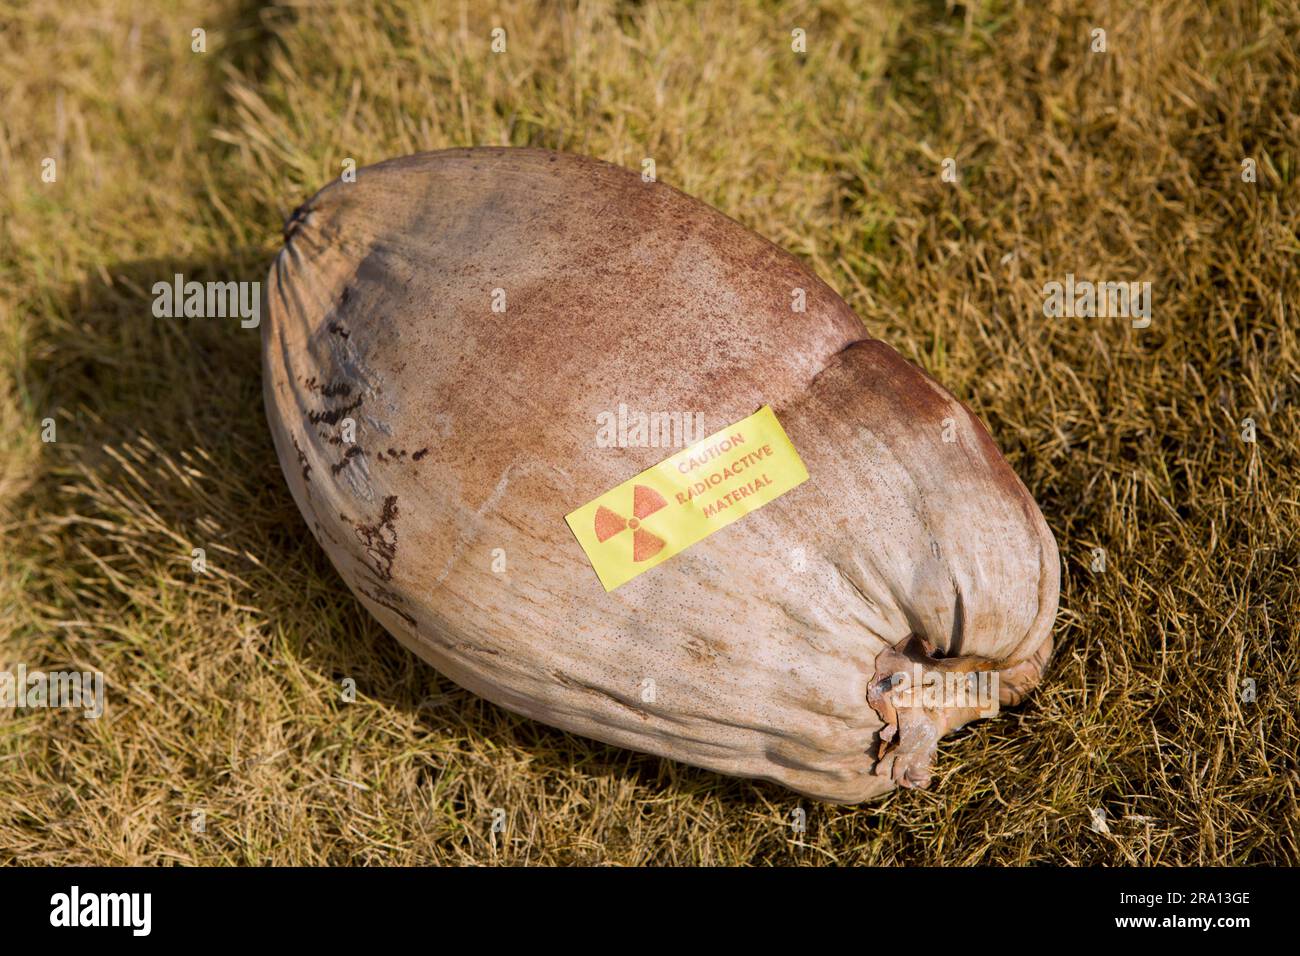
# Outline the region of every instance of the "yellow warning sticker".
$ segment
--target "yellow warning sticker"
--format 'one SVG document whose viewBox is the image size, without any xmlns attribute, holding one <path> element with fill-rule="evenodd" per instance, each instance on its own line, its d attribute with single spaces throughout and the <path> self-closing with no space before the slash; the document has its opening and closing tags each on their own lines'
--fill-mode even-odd
<svg viewBox="0 0 1300 956">
<path fill-rule="evenodd" d="M 801 484 L 809 477 L 805 466 L 769 406 L 765 406 L 756 413 L 693 444 L 567 515 L 566 520 L 607 591 L 614 589 Z"/>
</svg>

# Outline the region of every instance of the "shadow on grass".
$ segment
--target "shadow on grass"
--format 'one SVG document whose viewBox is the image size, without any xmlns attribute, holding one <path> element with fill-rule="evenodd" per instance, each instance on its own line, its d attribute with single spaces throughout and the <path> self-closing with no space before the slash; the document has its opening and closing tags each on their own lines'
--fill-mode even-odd
<svg viewBox="0 0 1300 956">
<path fill-rule="evenodd" d="M 334 687 L 351 676 L 360 695 L 411 715 L 434 738 L 478 737 L 530 754 L 534 770 L 630 780 L 653 790 L 715 794 L 730 802 L 752 802 L 761 788 L 772 801 L 789 797 L 773 784 L 741 781 L 567 734 L 478 700 L 398 645 L 351 594 L 308 529 L 283 479 L 264 412 L 261 384 L 261 329 L 241 327 L 239 318 L 158 318 L 153 313 L 155 284 L 174 280 L 263 282 L 273 253 L 246 249 L 226 257 L 186 261 L 150 260 L 119 264 L 74 288 L 52 309 L 58 318 L 27 369 L 38 417 L 56 417 L 59 441 L 45 446 L 40 479 L 20 509 L 32 507 L 67 539 L 61 551 L 94 557 L 66 571 L 97 577 L 100 562 L 113 563 L 138 589 L 141 601 L 120 589 L 97 591 L 79 611 L 106 616 L 149 613 L 161 581 L 217 621 L 241 609 L 253 611 L 266 659 L 289 653 Z M 177 541 L 201 543 L 227 589 L 206 589 L 189 576 L 190 551 Z M 160 616 L 145 630 L 171 632 L 223 654 L 223 635 L 179 628 Z M 316 715 L 331 713 L 336 703 L 316 684 Z M 213 694 L 229 694 L 237 679 L 211 687 Z M 45 595 L 50 606 L 61 605 L 58 594 Z M 115 489 L 101 496 L 86 489 Z"/>
</svg>

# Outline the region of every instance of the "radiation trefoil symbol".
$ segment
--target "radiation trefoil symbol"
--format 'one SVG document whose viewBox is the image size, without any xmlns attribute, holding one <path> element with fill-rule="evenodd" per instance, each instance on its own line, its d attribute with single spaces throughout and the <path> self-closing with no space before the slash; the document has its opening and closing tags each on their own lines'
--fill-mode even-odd
<svg viewBox="0 0 1300 956">
<path fill-rule="evenodd" d="M 632 530 L 632 559 L 635 564 L 653 558 L 667 543 L 640 526 L 641 521 L 668 505 L 665 499 L 654 489 L 641 485 L 634 485 L 632 506 L 633 518 L 626 519 L 605 506 L 599 506 L 594 517 L 594 528 L 598 541 L 603 543 L 626 530 Z"/>
</svg>

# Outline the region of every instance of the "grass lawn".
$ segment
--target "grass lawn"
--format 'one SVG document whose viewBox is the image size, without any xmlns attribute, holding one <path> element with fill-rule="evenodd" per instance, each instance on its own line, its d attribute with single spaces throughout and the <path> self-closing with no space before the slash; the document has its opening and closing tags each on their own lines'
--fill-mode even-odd
<svg viewBox="0 0 1300 956">
<path fill-rule="evenodd" d="M 540 3 L 213 3 L 124 0 L 15 0 L 0 20 L 0 666 L 104 671 L 109 711 L 97 721 L 66 710 L 0 709 L 0 862 L 88 864 L 600 863 L 627 864 L 1300 864 L 1300 579 L 1300 195 L 1300 3 L 1238 0 L 1119 2 Z M 1022 705 L 942 743 L 932 786 L 854 808 L 815 805 L 773 785 L 735 780 L 556 732 L 474 698 L 402 650 L 350 595 L 307 530 L 280 475 L 261 403 L 260 334 L 231 319 L 155 319 L 151 286 L 170 279 L 263 280 L 290 211 L 344 168 L 419 150 L 468 145 L 534 145 L 590 154 L 633 168 L 653 157 L 658 175 L 797 254 L 846 298 L 871 333 L 926 369 L 979 414 L 1040 505 L 1059 542 L 1063 567 L 1056 654 L 1042 686 Z M 1044 316 L 1043 285 L 1067 278 L 1151 282 L 1152 322 Z M 191 572 L 193 548 L 204 547 L 209 574 Z M 797 805 L 807 809 L 807 833 L 789 827 Z M 342 679 L 356 680 L 357 702 L 340 701 Z M 505 28 L 506 52 L 491 52 L 493 27 Z M 806 31 L 806 54 L 791 51 L 793 29 Z M 492 833 L 493 809 L 506 810 L 506 833 Z"/>
</svg>

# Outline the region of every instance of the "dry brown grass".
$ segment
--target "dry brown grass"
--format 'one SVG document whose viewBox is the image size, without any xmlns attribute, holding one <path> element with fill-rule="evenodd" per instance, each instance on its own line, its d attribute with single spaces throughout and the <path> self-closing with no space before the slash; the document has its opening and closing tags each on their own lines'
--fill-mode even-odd
<svg viewBox="0 0 1300 956">
<path fill-rule="evenodd" d="M 261 9 L 185 2 L 147 13 L 128 0 L 21 0 L 0 23 L 0 663 L 104 670 L 110 711 L 98 722 L 63 711 L 0 711 L 0 861 L 78 863 L 524 863 L 1297 864 L 1298 483 L 1300 460 L 1296 149 L 1300 139 L 1300 7 L 1290 2 L 1023 3 L 762 5 L 295 3 Z M 799 254 L 848 299 L 871 331 L 929 370 L 979 412 L 1039 501 L 1059 540 L 1065 571 L 1057 656 L 1042 688 L 1017 711 L 974 725 L 941 746 L 935 788 L 856 808 L 810 807 L 805 837 L 790 833 L 791 793 L 593 744 L 515 717 L 458 689 L 397 647 L 351 598 L 308 533 L 281 479 L 261 410 L 257 335 L 218 320 L 155 320 L 149 286 L 179 271 L 198 279 L 261 279 L 286 213 L 352 157 L 362 164 L 418 149 L 470 144 L 550 145 L 633 165 L 652 155 L 660 175 Z M 1041 287 L 1065 277 L 1154 282 L 1153 325 L 1137 331 L 1120 319 L 1044 319 Z M 508 29 L 508 55 L 487 52 L 493 25 Z M 807 58 L 789 54 L 792 27 L 809 31 Z M 207 547 L 210 576 L 189 572 L 194 546 Z M 940 160 L 957 158 L 960 183 L 940 182 Z M 190 53 L 190 29 L 208 29 L 208 53 Z M 1091 27 L 1107 29 L 1108 53 L 1089 52 Z M 39 181 L 42 157 L 58 159 L 58 183 Z M 358 703 L 339 702 L 341 678 L 357 680 Z M 44 417 L 58 420 L 58 443 L 40 443 Z M 1259 182 L 1240 181 L 1242 158 L 1257 159 Z M 507 810 L 507 834 L 489 832 L 496 807 Z M 1239 437 L 1246 416 L 1258 422 L 1255 445 Z M 1107 571 L 1089 570 L 1095 547 L 1107 550 Z M 1092 810 L 1106 811 L 1109 833 L 1090 828 Z M 207 811 L 206 833 L 191 830 L 193 810 Z"/>
</svg>

